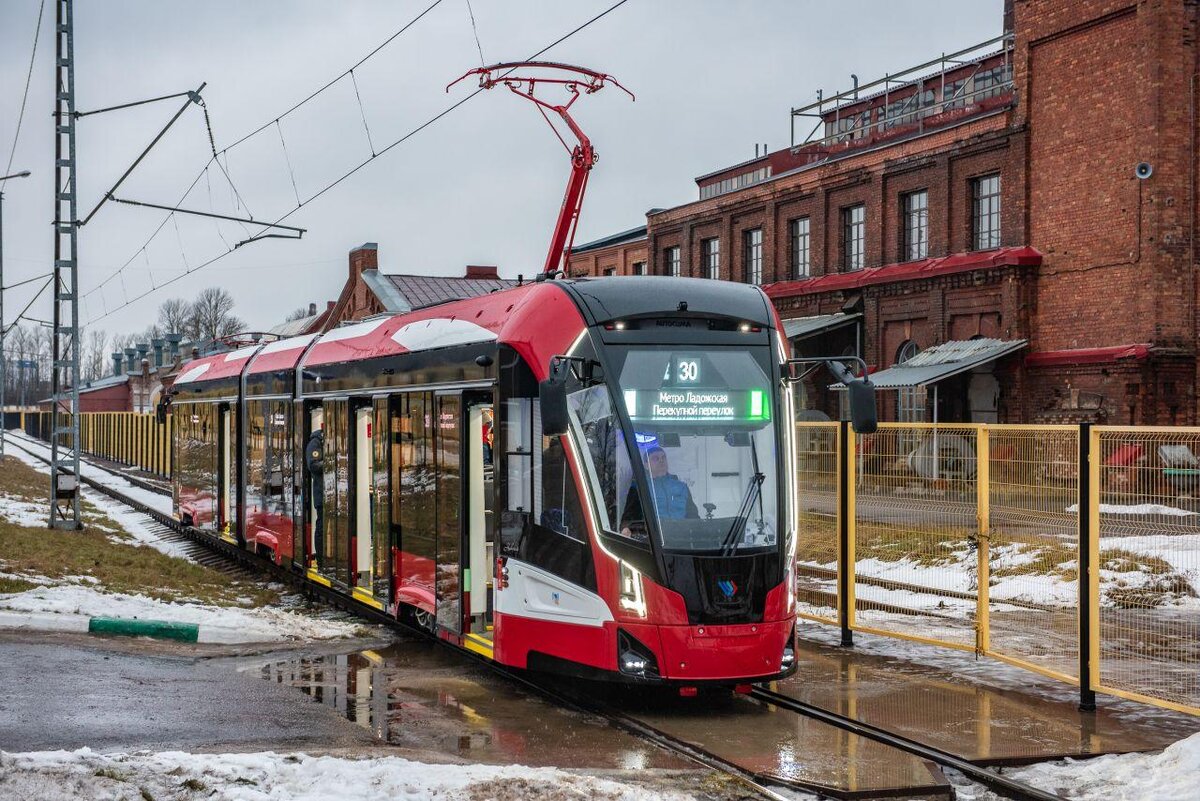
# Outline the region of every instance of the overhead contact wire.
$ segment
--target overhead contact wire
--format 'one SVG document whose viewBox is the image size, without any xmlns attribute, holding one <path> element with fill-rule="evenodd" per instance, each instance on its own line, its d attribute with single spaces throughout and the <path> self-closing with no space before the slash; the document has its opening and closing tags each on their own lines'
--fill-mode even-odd
<svg viewBox="0 0 1200 801">
<path fill-rule="evenodd" d="M 263 223 L 263 231 L 281 222 L 355 174 L 365 166 L 435 123 L 486 90 L 481 87 L 447 107 L 360 163 L 269 224 Z M 526 60 L 533 60 L 565 41 L 627 3 L 630 0 L 619 0 L 617 2 L 531 55 Z M 228 250 L 209 259 L 164 282 L 159 288 L 163 288 L 228 256 L 234 250 Z M 123 305 L 108 311 L 91 322 L 101 319 L 151 294 L 154 290 L 149 290 L 128 300 Z M 218 152 L 225 153 L 229 147 Z M 430 10 L 432 5 L 422 15 Z"/>
</svg>

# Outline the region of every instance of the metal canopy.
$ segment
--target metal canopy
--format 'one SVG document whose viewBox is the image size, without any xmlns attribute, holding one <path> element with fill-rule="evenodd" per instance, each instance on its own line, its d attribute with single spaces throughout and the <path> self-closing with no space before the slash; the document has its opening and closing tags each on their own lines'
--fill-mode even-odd
<svg viewBox="0 0 1200 801">
<path fill-rule="evenodd" d="M 921 352 L 906 362 L 871 375 L 869 380 L 878 389 L 896 389 L 928 386 L 944 379 L 1006 356 L 1026 346 L 1027 340 L 972 339 L 965 341 L 950 341 Z M 839 383 L 833 387 L 840 390 L 844 386 Z"/>
<path fill-rule="evenodd" d="M 848 313 L 837 313 L 782 320 L 785 336 L 788 340 L 808 338 L 841 327 L 856 323 L 862 317 L 862 313 Z"/>
</svg>

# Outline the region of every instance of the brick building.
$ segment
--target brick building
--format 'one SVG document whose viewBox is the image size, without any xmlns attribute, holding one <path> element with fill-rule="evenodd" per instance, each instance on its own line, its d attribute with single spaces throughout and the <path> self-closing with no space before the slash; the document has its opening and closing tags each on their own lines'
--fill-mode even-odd
<svg viewBox="0 0 1200 801">
<path fill-rule="evenodd" d="M 497 267 L 488 265 L 468 265 L 462 277 L 384 273 L 379 268 L 378 243 L 368 242 L 349 251 L 347 279 L 337 300 L 328 302 L 325 309 L 318 312 L 315 304 L 310 304 L 308 316 L 277 325 L 269 331 L 272 335 L 283 337 L 326 331 L 343 324 L 386 313 L 400 313 L 451 300 L 479 296 L 495 290 L 515 285 L 516 281 L 499 278 Z"/>
<path fill-rule="evenodd" d="M 1002 37 L 792 110 L 794 126 L 814 133 L 790 147 L 699 177 L 697 202 L 648 213 L 645 240 L 584 244 L 571 257 L 571 272 L 597 273 L 632 259 L 631 246 L 644 249 L 649 272 L 764 283 L 800 352 L 842 355 L 858 352 L 894 393 L 880 405 L 885 419 L 1184 424 L 1196 422 L 1197 291 L 1194 240 L 1197 192 L 1196 126 L 1200 6 L 1195 0 L 1009 0 Z M 810 405 L 836 413 L 836 396 L 823 386 L 809 385 Z"/>
</svg>

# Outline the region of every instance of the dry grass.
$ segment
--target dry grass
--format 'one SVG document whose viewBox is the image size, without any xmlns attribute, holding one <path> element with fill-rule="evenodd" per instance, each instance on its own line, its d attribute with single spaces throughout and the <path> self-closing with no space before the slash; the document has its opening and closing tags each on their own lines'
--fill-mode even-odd
<svg viewBox="0 0 1200 801">
<path fill-rule="evenodd" d="M 91 576 L 110 592 L 144 595 L 164 601 L 190 600 L 213 605 L 264 605 L 278 601 L 277 593 L 256 583 L 238 581 L 210 568 L 164 554 L 150 547 L 133 545 L 119 524 L 103 516 L 99 510 L 91 505 L 84 518 L 92 527 L 79 532 L 53 531 L 47 528 L 23 526 L 0 520 L 0 564 L 6 573 L 35 575 L 58 579 L 74 576 Z M 46 476 L 9 457 L 0 466 L 0 494 L 32 501 L 40 501 L 45 490 Z M 0 579 L 0 593 L 20 592 L 38 585 L 19 578 Z"/>
</svg>

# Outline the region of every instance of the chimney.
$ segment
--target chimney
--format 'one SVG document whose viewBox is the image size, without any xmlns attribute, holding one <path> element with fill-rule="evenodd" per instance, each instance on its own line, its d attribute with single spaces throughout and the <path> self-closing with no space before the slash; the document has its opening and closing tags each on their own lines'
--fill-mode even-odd
<svg viewBox="0 0 1200 801">
<path fill-rule="evenodd" d="M 465 274 L 465 278 L 470 279 L 488 279 L 495 280 L 499 279 L 497 266 L 483 265 L 467 265 Z"/>
<path fill-rule="evenodd" d="M 154 356 L 153 363 L 155 370 L 162 368 L 164 364 L 164 348 L 167 340 L 160 338 L 156 338 L 151 341 Z"/>
<path fill-rule="evenodd" d="M 365 270 L 378 270 L 378 244 L 373 242 L 368 242 L 350 251 L 349 256 L 349 276 L 352 281 Z"/>
<path fill-rule="evenodd" d="M 311 302 L 308 307 L 308 316 L 312 317 L 317 314 L 317 305 L 315 302 Z"/>
<path fill-rule="evenodd" d="M 124 352 L 126 364 L 125 369 L 127 373 L 132 374 L 136 373 L 137 365 L 136 366 L 137 352 L 136 348 L 128 347 L 124 349 Z"/>
<path fill-rule="evenodd" d="M 168 355 L 169 361 L 172 365 L 179 359 L 180 353 L 179 345 L 182 339 L 182 335 L 178 333 L 169 333 L 164 337 L 168 346 Z"/>
<path fill-rule="evenodd" d="M 195 360 L 200 357 L 200 351 L 199 346 L 193 345 L 191 351 L 191 359 Z"/>
<path fill-rule="evenodd" d="M 1014 30 L 1014 5 L 1013 0 L 1005 0 L 1003 8 L 1003 29 L 1005 34 L 1011 34 Z"/>
<path fill-rule="evenodd" d="M 138 354 L 138 359 L 139 365 L 143 362 L 147 361 L 147 357 L 151 349 L 150 343 L 138 343 L 136 346 Z"/>
<path fill-rule="evenodd" d="M 124 371 L 124 354 L 120 351 L 116 351 L 111 354 L 114 370 L 113 375 L 120 376 Z"/>
</svg>

